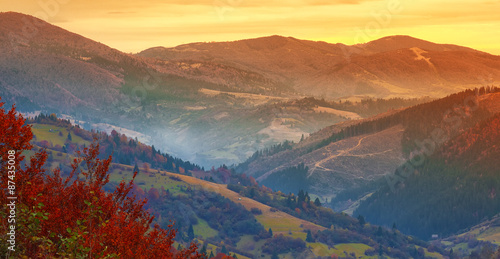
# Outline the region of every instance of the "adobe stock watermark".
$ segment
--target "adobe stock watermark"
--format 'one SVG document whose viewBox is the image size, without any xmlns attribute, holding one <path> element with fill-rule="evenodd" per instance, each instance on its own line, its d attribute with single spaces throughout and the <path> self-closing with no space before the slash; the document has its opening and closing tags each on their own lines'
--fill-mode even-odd
<svg viewBox="0 0 500 259">
<path fill-rule="evenodd" d="M 215 0 L 213 4 L 215 11 L 217 15 L 221 21 L 225 20 L 225 15 L 229 12 L 233 12 L 237 6 L 238 7 L 244 1 L 242 0 Z"/>
<path fill-rule="evenodd" d="M 432 155 L 437 147 L 449 140 L 452 137 L 441 128 L 438 127 L 433 130 L 428 138 L 422 141 L 416 140 L 415 141 L 417 148 L 411 153 L 412 155 L 410 159 L 396 170 L 394 174 L 385 175 L 385 179 L 391 190 L 394 194 L 397 184 L 405 181 L 409 176 L 415 172 L 416 168 L 422 165 L 428 156 Z M 451 108 L 444 112 L 442 120 L 450 127 L 451 131 L 458 130 L 464 119 L 468 117 L 479 108 L 479 103 L 478 99 L 479 93 L 479 89 L 475 89 L 475 94 L 467 96 L 461 105 L 456 104 Z"/>
<path fill-rule="evenodd" d="M 354 28 L 355 35 L 354 38 L 354 44 L 358 44 L 362 43 L 367 42 L 376 37 L 381 33 L 383 29 L 389 27 L 389 26 L 393 20 L 393 16 L 399 14 L 404 10 L 404 6 L 400 0 L 390 0 L 386 3 L 385 7 L 380 10 L 370 12 L 370 16 L 372 19 L 366 23 L 363 27 L 358 27 Z M 356 53 L 353 49 L 347 46 L 342 46 L 341 49 L 346 60 L 349 62 L 351 61 L 351 56 Z"/>
<path fill-rule="evenodd" d="M 6 163 L 7 173 L 7 189 L 6 193 L 7 203 L 6 205 L 7 211 L 6 215 L 7 231 L 6 235 L 7 237 L 5 241 L 7 244 L 8 253 L 7 256 L 8 257 L 10 253 L 14 252 L 16 248 L 16 218 L 17 214 L 16 207 L 17 196 L 16 189 L 16 150 L 9 150 L 7 159 Z"/>
<path fill-rule="evenodd" d="M 19 52 L 19 45 L 28 45 L 29 41 L 36 36 L 39 32 L 39 28 L 42 28 L 45 24 L 36 19 L 22 18 L 22 29 L 18 33 L 10 32 L 8 36 L 9 41 L 15 53 Z M 41 10 L 33 14 L 34 17 L 43 20 L 48 21 L 59 13 L 62 5 L 66 4 L 71 0 L 38 0 L 37 3 Z"/>
</svg>

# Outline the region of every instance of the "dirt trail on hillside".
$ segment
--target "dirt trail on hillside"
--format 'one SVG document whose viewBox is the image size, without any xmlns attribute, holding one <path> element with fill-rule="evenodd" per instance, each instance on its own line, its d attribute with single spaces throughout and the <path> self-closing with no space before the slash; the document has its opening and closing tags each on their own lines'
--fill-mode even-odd
<svg viewBox="0 0 500 259">
<path fill-rule="evenodd" d="M 322 154 L 328 156 L 314 163 L 314 165 L 309 175 L 309 176 L 313 174 L 316 170 L 320 169 L 326 171 L 334 171 L 333 169 L 325 167 L 324 164 L 339 157 L 344 157 L 348 156 L 357 157 L 364 157 L 378 155 L 393 151 L 393 148 L 381 151 L 376 152 L 372 152 L 357 154 L 353 154 L 351 153 L 361 147 L 364 140 L 370 138 L 377 137 L 377 134 L 371 134 L 358 137 L 359 138 L 356 145 L 349 148 L 343 149 L 338 149 L 332 150 L 336 147 L 334 143 L 324 148 L 328 152 Z M 398 131 L 404 131 L 402 128 Z"/>
</svg>

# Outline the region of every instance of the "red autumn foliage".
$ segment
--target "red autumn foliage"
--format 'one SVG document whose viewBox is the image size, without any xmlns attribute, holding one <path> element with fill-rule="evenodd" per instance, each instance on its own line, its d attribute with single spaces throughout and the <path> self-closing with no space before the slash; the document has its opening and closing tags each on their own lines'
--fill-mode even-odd
<svg viewBox="0 0 500 259">
<path fill-rule="evenodd" d="M 14 180 L 16 188 L 16 252 L 9 252 L 4 241 L 0 246 L 0 253 L 17 257 L 38 258 L 52 258 L 56 257 L 67 258 L 85 257 L 92 258 L 114 257 L 119 258 L 203 258 L 198 252 L 195 244 L 181 251 L 174 250 L 173 243 L 176 232 L 174 228 L 160 229 L 157 225 L 152 227 L 153 217 L 143 209 L 146 200 L 138 201 L 130 192 L 134 188 L 133 181 L 121 182 L 113 193 L 107 193 L 102 189 L 109 180 L 108 171 L 112 158 L 98 159 L 99 145 L 95 141 L 90 147 L 86 148 L 73 160 L 71 176 L 63 178 L 58 170 L 46 173 L 43 167 L 48 155 L 44 150 L 31 156 L 30 164 L 21 169 L 21 162 L 25 159 L 20 155 L 22 151 L 31 149 L 29 142 L 32 137 L 30 127 L 21 116 L 16 115 L 14 107 L 6 114 L 0 102 L 0 141 L 2 193 L 7 193 L 6 179 L 8 178 L 6 168 L 9 150 L 16 150 L 16 171 Z M 1 218 L 7 218 L 7 195 L 0 195 L 0 202 L 2 203 Z M 0 235 L 5 241 L 9 226 L 3 220 L 0 226 Z"/>
<path fill-rule="evenodd" d="M 154 201 L 158 200 L 160 196 L 159 191 L 155 188 L 151 188 L 148 192 L 148 199 L 152 201 Z"/>
<path fill-rule="evenodd" d="M 469 157 L 477 157 L 481 158 L 490 156 L 492 154 L 496 154 L 500 148 L 499 142 L 500 138 L 500 114 L 496 114 L 490 118 L 478 124 L 459 135 L 458 137 L 449 141 L 443 149 L 445 151 L 443 155 L 446 159 L 459 159 L 463 160 Z"/>
</svg>

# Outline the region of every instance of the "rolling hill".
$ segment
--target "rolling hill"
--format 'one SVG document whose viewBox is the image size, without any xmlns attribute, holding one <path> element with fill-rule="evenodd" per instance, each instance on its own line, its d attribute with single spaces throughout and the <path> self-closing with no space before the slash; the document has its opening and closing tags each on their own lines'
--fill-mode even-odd
<svg viewBox="0 0 500 259">
<path fill-rule="evenodd" d="M 318 207 L 311 202 L 303 208 L 303 213 L 293 215 L 279 208 L 273 203 L 263 203 L 248 197 L 246 191 L 234 192 L 228 185 L 255 191 L 255 197 L 271 196 L 274 202 L 283 202 L 287 196 L 256 185 L 254 180 L 237 174 L 233 174 L 221 167 L 217 170 L 203 171 L 195 167 L 191 170 L 184 170 L 189 162 L 179 161 L 155 149 L 122 135 L 99 133 L 101 156 L 105 157 L 113 152 L 113 162 L 123 158 L 122 150 L 132 154 L 137 168 L 128 164 L 112 163 L 109 171 L 110 181 L 105 188 L 112 190 L 120 181 L 132 179 L 133 170 L 139 171 L 133 189 L 138 198 L 148 198 L 147 209 L 156 216 L 155 222 L 161 225 L 171 224 L 170 219 L 175 219 L 179 231 L 177 245 L 185 244 L 195 238 L 206 247 L 206 251 L 216 254 L 224 249 L 240 258 L 270 258 L 273 250 L 285 258 L 311 258 L 317 256 L 342 256 L 355 254 L 364 258 L 376 258 L 376 253 L 385 254 L 392 258 L 403 258 L 409 254 L 433 256 L 442 258 L 443 251 L 435 252 L 428 250 L 429 244 L 404 235 L 399 232 L 364 223 L 360 225 L 359 221 L 344 214 L 333 213 L 330 209 Z M 37 148 L 46 147 L 49 154 L 47 167 L 60 169 L 62 174 L 66 176 L 68 166 L 78 149 L 89 145 L 88 136 L 92 134 L 72 125 L 68 121 L 57 119 L 52 116 L 41 116 L 29 122 L 36 137 L 33 142 Z M 306 215 L 319 213 L 330 220 L 325 222 L 337 222 L 328 227 L 314 223 L 306 219 Z M 175 161 L 174 172 L 161 170 L 165 165 Z M 196 177 L 196 175 L 214 177 L 210 182 Z M 28 158 L 32 155 L 30 150 Z"/>
<path fill-rule="evenodd" d="M 296 183 L 310 192 L 329 198 L 345 190 L 351 190 L 361 186 L 369 189 L 378 188 L 371 184 L 386 175 L 392 173 L 407 160 L 417 158 L 420 153 L 425 151 L 427 155 L 431 153 L 447 140 L 500 112 L 497 105 L 500 95 L 494 88 L 488 93 L 483 89 L 474 91 L 466 91 L 430 102 L 403 109 L 390 111 L 368 119 L 347 121 L 333 125 L 310 135 L 302 141 L 285 149 L 281 149 L 274 152 L 257 153 L 245 162 L 236 167 L 237 171 L 253 176 L 267 186 L 277 190 L 282 189 L 284 184 Z M 307 167 L 304 173 L 293 169 L 291 174 L 284 172 L 301 164 Z M 363 196 L 351 197 L 345 199 L 357 200 L 368 193 L 364 191 L 358 194 Z M 427 152 L 425 148 L 432 149 Z M 472 105 L 474 109 L 467 106 Z M 277 177 L 271 175 L 282 175 Z"/>
<path fill-rule="evenodd" d="M 444 236 L 457 233 L 461 230 L 474 226 L 484 220 L 490 219 L 500 212 L 499 202 L 497 194 L 500 190 L 499 175 L 499 165 L 500 121 L 500 113 L 481 122 L 448 141 L 433 154 L 428 157 L 418 168 L 410 170 L 404 176 L 393 183 L 393 188 L 385 186 L 361 203 L 355 213 L 365 215 L 370 220 L 379 224 L 391 225 L 393 221 L 404 231 L 418 236 L 422 238 L 429 238 L 433 234 Z"/>
<path fill-rule="evenodd" d="M 490 242 L 500 246 L 500 215 L 496 215 L 490 219 L 484 221 L 477 225 L 468 228 L 466 232 L 460 233 L 457 235 L 453 235 L 442 240 L 443 244 L 457 251 L 460 251 L 460 246 L 464 246 L 464 243 L 471 239 L 476 239 L 479 241 Z"/>
</svg>

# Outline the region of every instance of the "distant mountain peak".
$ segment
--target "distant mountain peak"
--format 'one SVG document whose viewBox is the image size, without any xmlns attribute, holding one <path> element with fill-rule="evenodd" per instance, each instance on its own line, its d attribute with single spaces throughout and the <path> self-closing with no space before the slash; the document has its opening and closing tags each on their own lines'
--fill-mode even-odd
<svg viewBox="0 0 500 259">
<path fill-rule="evenodd" d="M 479 51 L 469 48 L 456 45 L 448 44 L 440 44 L 413 37 L 406 35 L 395 35 L 391 36 L 388 36 L 359 45 L 366 50 L 373 52 L 380 52 L 391 51 L 401 49 L 409 49 L 415 47 L 425 50 L 430 51 L 462 51 L 477 52 Z"/>
<path fill-rule="evenodd" d="M 424 40 L 407 35 L 390 35 L 392 36 L 388 36 L 377 39 L 380 40 L 406 40 L 408 39 L 413 40 L 424 41 Z"/>
</svg>

